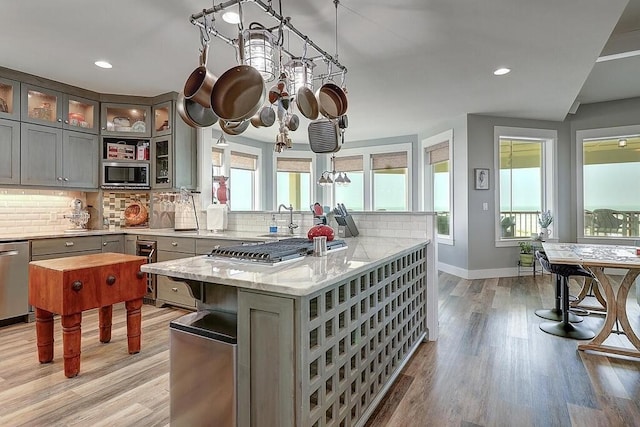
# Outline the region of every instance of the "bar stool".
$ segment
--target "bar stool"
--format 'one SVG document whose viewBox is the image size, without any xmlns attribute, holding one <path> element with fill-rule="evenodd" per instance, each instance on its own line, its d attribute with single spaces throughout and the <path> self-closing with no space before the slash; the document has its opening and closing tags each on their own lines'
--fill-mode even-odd
<svg viewBox="0 0 640 427">
<path fill-rule="evenodd" d="M 569 277 L 574 276 L 593 277 L 592 273 L 580 266 L 576 265 L 550 264 L 548 260 L 544 257 L 545 261 L 548 265 L 550 271 L 556 274 L 562 278 L 561 294 L 562 298 L 562 321 L 543 322 L 539 326 L 541 330 L 547 333 L 558 336 L 568 338 L 584 340 L 595 338 L 595 333 L 591 330 L 583 326 L 571 324 L 569 320 Z"/>
<path fill-rule="evenodd" d="M 535 314 L 539 317 L 548 320 L 561 321 L 563 318 L 563 310 L 561 305 L 562 301 L 562 286 L 561 277 L 556 274 L 555 308 L 551 309 L 540 309 L 535 311 Z M 542 250 L 537 250 L 534 255 L 538 260 L 545 271 L 552 273 L 552 267 L 548 260 L 544 251 Z M 574 323 L 578 323 L 583 321 L 583 317 L 570 312 L 569 313 L 569 322 Z"/>
</svg>

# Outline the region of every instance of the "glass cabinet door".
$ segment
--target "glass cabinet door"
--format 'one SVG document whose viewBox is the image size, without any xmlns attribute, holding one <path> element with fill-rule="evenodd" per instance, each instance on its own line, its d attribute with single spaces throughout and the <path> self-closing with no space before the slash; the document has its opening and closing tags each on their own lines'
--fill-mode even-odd
<svg viewBox="0 0 640 427">
<path fill-rule="evenodd" d="M 21 90 L 22 94 L 21 109 L 21 121 L 58 127 L 62 127 L 63 122 L 62 93 L 55 91 L 23 83 Z"/>
<path fill-rule="evenodd" d="M 172 100 L 164 103 L 153 106 L 153 128 L 152 130 L 153 136 L 167 135 L 171 133 L 172 131 L 173 116 L 172 115 Z"/>
<path fill-rule="evenodd" d="M 64 128 L 83 132 L 96 133 L 98 132 L 98 102 L 69 95 L 65 95 L 64 104 L 65 111 L 64 114 Z"/>
<path fill-rule="evenodd" d="M 103 135 L 134 136 L 151 136 L 151 107 L 142 105 L 133 105 L 113 104 L 103 103 L 101 107 L 101 129 Z"/>
<path fill-rule="evenodd" d="M 9 79 L 0 78 L 0 118 L 19 120 L 20 116 L 20 83 Z"/>
<path fill-rule="evenodd" d="M 169 135 L 162 137 L 157 137 L 152 139 L 151 156 L 152 188 L 158 189 L 163 188 L 172 188 L 173 165 L 172 162 L 172 139 Z"/>
</svg>

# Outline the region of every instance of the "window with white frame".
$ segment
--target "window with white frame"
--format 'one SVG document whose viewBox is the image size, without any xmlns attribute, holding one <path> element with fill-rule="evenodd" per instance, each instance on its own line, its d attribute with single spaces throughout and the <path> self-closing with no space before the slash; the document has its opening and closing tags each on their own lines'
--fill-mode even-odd
<svg viewBox="0 0 640 427">
<path fill-rule="evenodd" d="M 578 154 L 578 184 L 579 190 L 578 211 L 584 214 L 579 216 L 578 223 L 584 237 L 611 238 L 640 238 L 640 191 L 632 191 L 640 180 L 640 126 L 622 128 L 582 131 L 577 132 Z"/>
<path fill-rule="evenodd" d="M 371 154 L 372 191 L 372 210 L 397 211 L 404 211 L 408 210 L 409 203 L 408 184 L 409 178 L 408 161 L 407 151 L 401 152 Z"/>
<path fill-rule="evenodd" d="M 424 209 L 436 212 L 437 216 L 437 233 L 441 243 L 453 243 L 453 201 L 452 192 L 453 188 L 452 155 L 453 131 L 449 130 L 433 136 L 422 141 L 424 159 L 422 163 L 424 170 L 423 182 L 424 186 Z"/>
<path fill-rule="evenodd" d="M 362 155 L 335 157 L 334 167 L 337 172 L 344 172 L 351 182 L 347 185 L 334 184 L 335 196 L 335 202 L 347 204 L 351 210 L 364 211 L 364 163 Z"/>
<path fill-rule="evenodd" d="M 313 170 L 312 165 L 312 158 L 296 157 L 287 157 L 283 156 L 276 159 L 276 206 L 283 204 L 287 205 L 291 204 L 295 210 L 308 210 L 312 204 L 312 195 L 311 178 Z"/>
<path fill-rule="evenodd" d="M 556 132 L 550 130 L 495 127 L 496 145 L 496 198 L 497 216 L 496 237 L 498 241 L 521 240 L 539 232 L 538 217 L 542 211 L 550 210 L 553 216 L 556 196 L 554 184 L 554 157 Z M 549 229 L 553 229 L 555 222 Z"/>
<path fill-rule="evenodd" d="M 393 211 L 411 210 L 411 181 L 410 177 L 411 153 L 412 147 L 411 143 L 399 143 L 387 145 L 381 145 L 349 149 L 341 149 L 336 159 L 335 168 L 336 172 L 347 172 L 352 183 L 345 187 L 333 184 L 333 203 L 344 203 L 348 209 L 365 211 L 376 210 L 386 210 Z"/>
<path fill-rule="evenodd" d="M 259 168 L 260 162 L 260 149 L 235 143 L 230 143 L 226 148 L 211 147 L 211 154 L 211 201 L 215 202 L 219 199 L 217 192 L 223 178 L 227 189 L 227 203 L 232 210 L 253 210 L 260 209 L 260 199 L 259 188 L 260 172 Z"/>
<path fill-rule="evenodd" d="M 235 211 L 246 210 L 254 210 L 255 206 L 256 170 L 257 172 L 258 157 L 259 156 L 232 150 L 230 156 L 230 208 Z"/>
<path fill-rule="evenodd" d="M 213 201 L 217 200 L 217 195 L 218 181 L 222 175 L 224 176 L 223 162 L 224 156 L 224 149 L 212 148 L 211 151 L 211 171 L 212 175 L 211 184 L 211 200 Z"/>
</svg>

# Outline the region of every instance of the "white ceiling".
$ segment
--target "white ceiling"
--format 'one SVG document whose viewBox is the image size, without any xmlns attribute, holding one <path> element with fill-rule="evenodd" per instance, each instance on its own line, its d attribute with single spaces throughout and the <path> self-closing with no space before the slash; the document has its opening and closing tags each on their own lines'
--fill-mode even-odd
<svg viewBox="0 0 640 427">
<path fill-rule="evenodd" d="M 616 38 L 639 29 L 640 0 L 632 0 L 623 16 L 627 0 L 490 0 L 479 2 L 464 0 L 341 0 L 338 12 L 338 50 L 340 62 L 348 67 L 349 128 L 346 135 L 347 141 L 421 133 L 443 120 L 469 113 L 562 121 L 576 98 L 583 103 L 640 96 L 639 57 L 594 64 L 614 30 Z M 198 65 L 199 32 L 189 21 L 189 16 L 213 5 L 209 0 L 123 0 L 101 1 L 71 0 L 3 1 L 0 53 L 0 65 L 99 92 L 151 96 L 171 91 L 180 91 L 189 73 Z M 331 54 L 335 51 L 335 8 L 332 0 L 282 0 L 282 14 L 291 17 L 291 23 Z M 212 47 L 207 67 L 218 76 L 236 63 L 233 48 L 216 39 Z M 271 27 L 275 23 L 252 4 L 245 4 L 245 25 L 255 19 Z M 272 142 L 276 132 L 275 127 L 261 130 L 250 128 L 244 136 Z M 216 29 L 234 38 L 236 28 L 217 18 Z M 295 142 L 306 141 L 306 119 L 292 136 Z M 109 71 L 92 65 L 97 59 L 108 59 L 115 67 Z M 505 65 L 514 71 L 503 77 L 492 76 L 492 70 Z M 293 35 L 289 39 L 290 51 L 301 54 L 300 43 Z M 278 11 L 278 0 L 272 6 Z"/>
</svg>

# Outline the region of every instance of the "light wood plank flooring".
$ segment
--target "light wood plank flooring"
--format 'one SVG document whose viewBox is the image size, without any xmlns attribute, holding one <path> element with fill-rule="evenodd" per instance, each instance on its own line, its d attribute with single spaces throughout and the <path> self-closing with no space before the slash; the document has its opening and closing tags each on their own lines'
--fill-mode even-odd
<svg viewBox="0 0 640 427">
<path fill-rule="evenodd" d="M 640 361 L 576 351 L 577 341 L 550 336 L 537 329 L 541 320 L 533 314 L 536 308 L 553 306 L 553 287 L 550 276 L 493 279 L 469 281 L 446 274 L 440 274 L 440 340 L 421 345 L 367 425 L 378 426 L 640 426 Z M 168 322 L 186 313 L 181 310 L 143 306 L 143 331 L 142 352 L 136 355 L 127 354 L 124 306 L 115 305 L 112 340 L 110 344 L 99 344 L 97 310 L 83 314 L 81 369 L 80 375 L 72 379 L 65 378 L 62 371 L 61 330 L 58 317 L 55 321 L 55 363 L 42 365 L 37 362 L 34 324 L 19 324 L 0 328 L 0 426 L 165 426 L 169 424 L 168 339 Z M 636 331 L 640 331 L 640 311 L 636 302 L 629 300 L 630 316 Z M 602 317 L 592 316 L 584 321 L 597 330 L 602 323 Z M 624 338 L 613 338 L 623 344 Z"/>
</svg>

